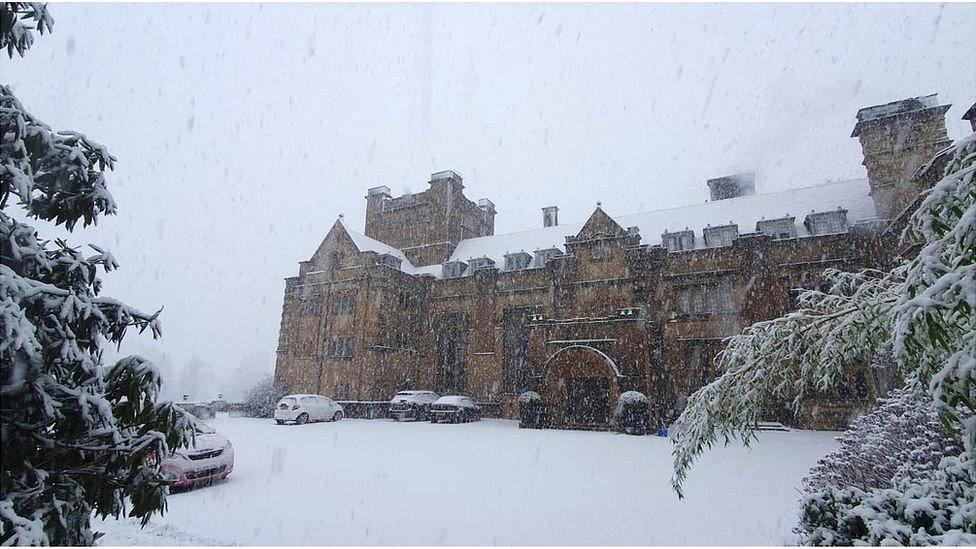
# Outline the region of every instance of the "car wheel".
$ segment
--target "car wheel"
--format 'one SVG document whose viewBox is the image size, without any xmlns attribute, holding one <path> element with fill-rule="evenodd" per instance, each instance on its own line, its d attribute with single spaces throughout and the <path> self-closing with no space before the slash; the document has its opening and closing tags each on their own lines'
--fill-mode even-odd
<svg viewBox="0 0 976 549">
<path fill-rule="evenodd" d="M 285 422 L 282 420 L 276 420 L 276 423 L 279 425 L 283 425 Z"/>
<path fill-rule="evenodd" d="M 301 413 L 296 419 L 296 424 L 301 425 L 308 423 L 309 417 L 307 413 Z"/>
<path fill-rule="evenodd" d="M 333 416 L 332 421 L 338 421 L 342 419 L 343 417 L 343 412 L 341 411 L 336 411 L 334 415 Z"/>
</svg>

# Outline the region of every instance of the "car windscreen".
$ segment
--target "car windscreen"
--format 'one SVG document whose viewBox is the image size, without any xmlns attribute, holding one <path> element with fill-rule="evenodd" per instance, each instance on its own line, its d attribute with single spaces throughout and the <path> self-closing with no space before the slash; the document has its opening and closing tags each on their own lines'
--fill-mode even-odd
<svg viewBox="0 0 976 549">
<path fill-rule="evenodd" d="M 297 404 L 297 400 L 294 398 L 289 397 L 287 398 L 283 398 L 279 401 L 279 405 L 293 406 Z"/>
</svg>

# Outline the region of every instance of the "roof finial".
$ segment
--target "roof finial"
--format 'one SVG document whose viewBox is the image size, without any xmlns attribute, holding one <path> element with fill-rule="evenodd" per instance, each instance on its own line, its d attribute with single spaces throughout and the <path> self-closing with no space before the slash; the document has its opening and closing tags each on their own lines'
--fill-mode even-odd
<svg viewBox="0 0 976 549">
<path fill-rule="evenodd" d="M 597 206 L 598 208 L 602 207 L 602 203 L 601 201 L 597 201 Z"/>
<path fill-rule="evenodd" d="M 338 218 L 341 222 L 344 218 L 344 216 L 341 212 L 338 216 Z"/>
</svg>

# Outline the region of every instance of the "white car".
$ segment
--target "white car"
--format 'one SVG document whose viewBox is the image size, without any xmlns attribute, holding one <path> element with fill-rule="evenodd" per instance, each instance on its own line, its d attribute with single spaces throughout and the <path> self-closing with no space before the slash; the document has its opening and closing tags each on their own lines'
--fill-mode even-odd
<svg viewBox="0 0 976 549">
<path fill-rule="evenodd" d="M 304 424 L 311 421 L 337 421 L 343 418 L 344 412 L 343 407 L 331 399 L 322 395 L 304 394 L 286 395 L 281 399 L 275 409 L 274 418 L 279 425 L 289 422 L 293 422 L 297 424 Z"/>
<path fill-rule="evenodd" d="M 412 418 L 418 421 L 424 421 L 430 418 L 430 405 L 438 399 L 438 395 L 431 391 L 400 391 L 391 399 L 389 412 L 392 418 L 396 421 L 400 421 L 407 418 Z"/>
<path fill-rule="evenodd" d="M 199 485 L 206 484 L 225 478 L 232 472 L 234 465 L 234 448 L 227 438 L 219 434 L 207 424 L 198 421 L 194 424 L 196 432 L 191 446 L 177 450 L 163 460 L 160 466 L 163 478 L 172 489 L 188 488 Z"/>
<path fill-rule="evenodd" d="M 459 395 L 442 396 L 431 405 L 431 422 L 436 423 L 445 419 L 452 423 L 465 423 L 469 421 L 476 421 L 481 419 L 481 409 L 473 400 L 468 397 Z"/>
</svg>

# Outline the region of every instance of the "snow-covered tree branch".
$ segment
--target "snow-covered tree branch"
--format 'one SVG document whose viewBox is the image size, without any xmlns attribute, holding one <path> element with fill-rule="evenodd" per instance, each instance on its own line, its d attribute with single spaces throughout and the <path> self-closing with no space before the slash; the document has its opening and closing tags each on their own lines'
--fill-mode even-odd
<svg viewBox="0 0 976 549">
<path fill-rule="evenodd" d="M 10 212 L 15 201 L 29 217 L 53 221 L 72 231 L 80 219 L 85 226 L 117 209 L 103 175 L 115 161 L 105 148 L 74 132 L 56 132 L 27 112 L 8 87 L 0 85 L 0 312 L 0 423 L 3 469 L 0 475 L 0 542 L 5 545 L 89 545 L 95 540 L 89 522 L 92 512 L 102 516 L 127 513 L 147 521 L 151 514 L 165 510 L 166 485 L 160 474 L 158 458 L 189 442 L 193 419 L 172 404 L 156 402 L 161 380 L 155 366 L 139 357 L 125 357 L 109 367 L 102 363 L 102 346 L 120 343 L 130 327 L 160 336 L 159 313 L 148 314 L 102 295 L 98 270 L 111 271 L 119 266 L 110 253 L 94 245 L 90 256 L 60 240 L 53 243 L 40 239 L 35 228 L 15 220 Z M 33 41 L 21 17 L 34 18 L 37 31 L 50 30 L 53 22 L 43 5 L 12 3 L 2 7 L 3 47 L 22 55 Z"/>
<path fill-rule="evenodd" d="M 961 498 L 973 497 L 974 463 L 973 454 L 976 449 L 976 322 L 974 318 L 976 303 L 976 134 L 957 142 L 942 180 L 927 192 L 919 208 L 913 214 L 902 239 L 922 244 L 918 254 L 888 272 L 865 271 L 854 273 L 827 271 L 824 278 L 831 283 L 828 292 L 806 291 L 800 297 L 799 310 L 774 320 L 757 323 L 729 341 L 716 360 L 722 376 L 694 394 L 672 429 L 675 451 L 673 486 L 680 496 L 683 483 L 695 459 L 712 444 L 739 439 L 747 444 L 754 440 L 756 424 L 765 406 L 788 400 L 798 414 L 810 390 L 830 390 L 849 367 L 865 363 L 883 344 L 892 343 L 895 365 L 912 390 L 924 392 L 949 432 L 965 448 L 959 458 L 946 458 L 929 477 L 950 483 L 963 482 Z M 899 493 L 928 493 L 909 478 L 899 481 Z M 963 524 L 951 516 L 945 524 L 972 529 L 973 521 Z M 936 533 L 942 525 L 930 527 Z"/>
</svg>

